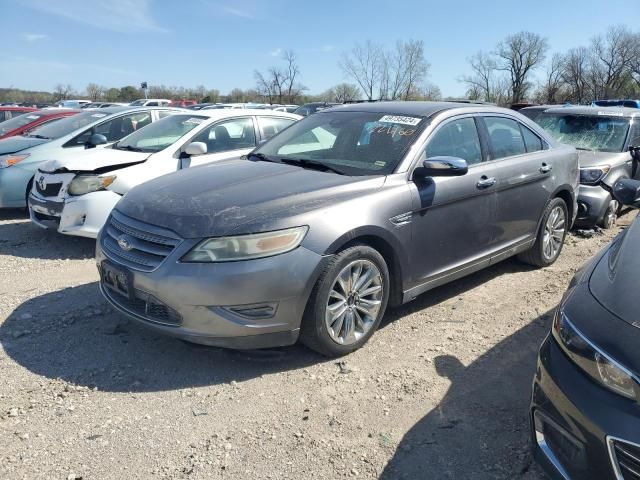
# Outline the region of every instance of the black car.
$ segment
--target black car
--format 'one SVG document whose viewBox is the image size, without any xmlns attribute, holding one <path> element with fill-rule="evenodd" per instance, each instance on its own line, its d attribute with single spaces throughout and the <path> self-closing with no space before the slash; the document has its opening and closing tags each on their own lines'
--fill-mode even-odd
<svg viewBox="0 0 640 480">
<path fill-rule="evenodd" d="M 534 444 L 534 454 L 552 478 L 563 479 L 632 480 L 640 479 L 640 329 L 640 296 L 635 293 L 640 281 L 640 220 L 636 219 L 623 233 L 576 274 L 556 311 L 551 332 L 543 343 L 539 353 L 538 366 L 534 380 L 530 414 Z M 622 204 L 640 208 L 640 181 L 624 178 L 614 185 L 613 194 Z"/>
</svg>

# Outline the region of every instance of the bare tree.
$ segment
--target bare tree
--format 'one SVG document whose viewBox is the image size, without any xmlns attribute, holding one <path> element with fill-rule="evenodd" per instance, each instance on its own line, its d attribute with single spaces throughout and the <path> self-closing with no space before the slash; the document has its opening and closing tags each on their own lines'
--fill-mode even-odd
<svg viewBox="0 0 640 480">
<path fill-rule="evenodd" d="M 549 104 L 560 103 L 560 94 L 564 83 L 563 78 L 563 74 L 565 67 L 565 57 L 559 53 L 555 53 L 552 57 L 551 61 L 548 66 L 546 71 L 542 94 L 542 102 Z"/>
<path fill-rule="evenodd" d="M 440 88 L 436 85 L 431 83 L 427 83 L 423 90 L 422 95 L 423 99 L 429 101 L 438 101 L 442 100 L 442 94 Z"/>
<path fill-rule="evenodd" d="M 588 84 L 589 66 L 589 55 L 588 50 L 584 47 L 577 47 L 569 50 L 565 56 L 562 74 L 563 81 L 567 84 L 570 92 L 568 97 L 571 101 L 579 104 L 585 102 Z"/>
<path fill-rule="evenodd" d="M 492 55 L 480 51 L 468 59 L 471 68 L 472 74 L 461 78 L 461 81 L 467 85 L 467 96 L 474 100 L 481 100 L 489 102 L 496 102 L 496 93 L 495 88 L 497 72 L 497 65 L 495 60 Z"/>
<path fill-rule="evenodd" d="M 305 89 L 298 81 L 298 79 L 300 72 L 295 53 L 291 50 L 285 50 L 283 57 L 287 64 L 286 69 L 286 75 L 284 82 L 286 93 L 286 99 L 288 103 L 291 103 L 300 95 L 301 91 Z"/>
<path fill-rule="evenodd" d="M 544 61 L 548 48 L 548 44 L 546 39 L 534 33 L 524 31 L 506 37 L 506 39 L 498 44 L 496 51 L 498 59 L 497 65 L 499 69 L 508 72 L 510 78 L 511 100 L 512 103 L 520 102 L 526 98 L 527 91 L 530 86 L 529 80 L 532 71 Z"/>
<path fill-rule="evenodd" d="M 605 36 L 595 37 L 592 41 L 592 70 L 591 74 L 594 98 L 610 98 L 619 95 L 625 84 L 629 80 L 631 64 L 636 57 L 637 53 L 634 43 L 634 35 L 624 26 L 609 27 Z"/>
<path fill-rule="evenodd" d="M 103 97 L 106 89 L 98 84 L 93 83 L 89 83 L 85 89 L 87 97 L 94 102 Z"/>
<path fill-rule="evenodd" d="M 298 80 L 300 73 L 295 53 L 291 50 L 286 50 L 283 57 L 287 64 L 285 68 L 274 66 L 270 67 L 265 75 L 257 70 L 253 73 L 257 84 L 257 90 L 262 97 L 268 100 L 270 104 L 275 102 L 282 103 L 285 99 L 290 103 L 294 102 L 301 92 L 306 89 Z"/>
<path fill-rule="evenodd" d="M 359 87 L 356 85 L 348 83 L 341 83 L 325 91 L 319 96 L 321 101 L 343 103 L 358 100 L 361 95 Z"/>
<path fill-rule="evenodd" d="M 340 65 L 345 75 L 353 79 L 360 87 L 368 100 L 374 100 L 374 92 L 380 81 L 382 72 L 382 65 L 384 61 L 384 55 L 381 47 L 368 40 L 363 44 L 357 43 L 350 52 L 345 53 L 340 63 Z"/>
<path fill-rule="evenodd" d="M 56 101 L 63 100 L 67 99 L 73 92 L 73 87 L 69 84 L 65 85 L 61 84 L 57 84 L 54 89 L 54 96 Z"/>
</svg>

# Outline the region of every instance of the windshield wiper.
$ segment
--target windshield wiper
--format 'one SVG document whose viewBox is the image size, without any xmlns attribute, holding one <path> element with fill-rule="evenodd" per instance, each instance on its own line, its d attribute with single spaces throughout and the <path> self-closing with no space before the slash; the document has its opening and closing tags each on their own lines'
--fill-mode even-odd
<svg viewBox="0 0 640 480">
<path fill-rule="evenodd" d="M 281 158 L 281 162 L 283 163 L 318 169 L 325 171 L 329 171 L 338 174 L 343 175 L 347 175 L 346 172 L 340 169 L 318 161 L 309 159 L 293 158 Z"/>
<path fill-rule="evenodd" d="M 274 158 L 266 156 L 265 154 L 261 153 L 250 153 L 247 155 L 247 159 L 255 158 L 260 161 L 265 161 L 277 163 L 281 163 L 280 161 Z"/>
<path fill-rule="evenodd" d="M 37 134 L 29 134 L 28 137 L 33 138 L 44 139 L 48 140 L 52 138 L 45 136 Z"/>
<path fill-rule="evenodd" d="M 141 148 L 137 147 L 134 147 L 130 145 L 123 146 L 119 145 L 118 144 L 117 149 L 124 150 L 126 150 L 136 152 L 144 152 L 145 150 Z"/>
<path fill-rule="evenodd" d="M 577 150 L 586 151 L 594 151 L 596 150 L 588 148 L 582 147 L 573 147 Z"/>
</svg>

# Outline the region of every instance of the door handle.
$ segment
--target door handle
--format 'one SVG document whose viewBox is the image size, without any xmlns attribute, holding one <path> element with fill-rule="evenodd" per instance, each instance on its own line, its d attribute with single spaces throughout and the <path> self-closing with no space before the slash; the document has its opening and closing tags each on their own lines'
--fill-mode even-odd
<svg viewBox="0 0 640 480">
<path fill-rule="evenodd" d="M 552 166 L 551 165 L 543 164 L 542 165 L 539 170 L 541 174 L 542 173 L 548 173 L 552 170 Z"/>
<path fill-rule="evenodd" d="M 482 176 L 480 180 L 476 183 L 477 188 L 482 189 L 488 188 L 492 186 L 496 183 L 496 178 L 494 177 L 490 177 Z"/>
</svg>

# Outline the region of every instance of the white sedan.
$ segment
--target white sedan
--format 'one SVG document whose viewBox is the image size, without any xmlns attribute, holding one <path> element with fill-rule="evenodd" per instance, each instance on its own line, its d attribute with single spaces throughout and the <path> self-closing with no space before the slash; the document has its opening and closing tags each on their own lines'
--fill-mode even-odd
<svg viewBox="0 0 640 480">
<path fill-rule="evenodd" d="M 235 159 L 250 152 L 254 147 L 303 117 L 294 114 L 264 110 L 240 110 L 220 109 L 174 114 L 156 122 L 124 138 L 108 148 L 84 151 L 63 160 L 51 160 L 40 165 L 29 198 L 29 209 L 32 222 L 44 228 L 54 229 L 64 234 L 95 238 L 107 219 L 112 209 L 122 196 L 135 186 L 151 179 L 182 169 L 207 163 Z"/>
</svg>

